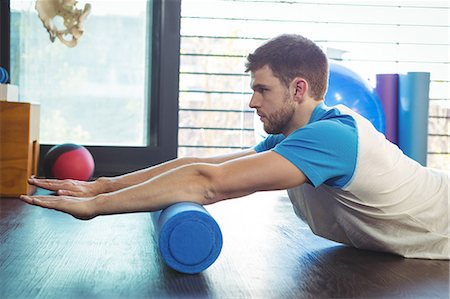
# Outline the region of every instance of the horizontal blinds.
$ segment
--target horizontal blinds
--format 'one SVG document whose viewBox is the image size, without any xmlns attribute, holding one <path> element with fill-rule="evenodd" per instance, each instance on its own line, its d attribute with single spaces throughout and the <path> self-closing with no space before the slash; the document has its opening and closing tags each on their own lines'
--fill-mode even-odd
<svg viewBox="0 0 450 299">
<path fill-rule="evenodd" d="M 180 95 L 179 156 L 220 154 L 236 149 L 251 147 L 255 142 L 253 127 L 253 113 L 247 105 L 251 95 L 249 75 L 244 72 L 245 57 L 267 39 L 282 33 L 299 33 L 315 41 L 328 52 L 331 58 L 337 58 L 366 78 L 373 84 L 376 73 L 405 73 L 409 71 L 425 71 L 431 73 L 430 94 L 429 165 L 441 168 L 448 163 L 450 134 L 450 82 L 449 65 L 450 61 L 449 22 L 450 9 L 448 1 L 301 1 L 183 0 L 182 5 L 180 68 Z M 339 56 L 333 57 L 333 50 L 338 50 Z"/>
</svg>

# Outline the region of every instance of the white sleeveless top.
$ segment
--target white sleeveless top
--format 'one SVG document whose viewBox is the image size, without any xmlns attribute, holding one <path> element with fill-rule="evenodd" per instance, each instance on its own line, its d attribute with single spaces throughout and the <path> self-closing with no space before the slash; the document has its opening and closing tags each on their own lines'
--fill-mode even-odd
<svg viewBox="0 0 450 299">
<path fill-rule="evenodd" d="M 340 105 L 335 107 L 345 114 L 352 116 L 356 121 L 358 140 L 356 168 L 350 181 L 340 189 L 322 184 L 316 188 L 307 183 L 287 191 L 297 215 L 308 223 L 314 233 L 322 237 L 359 248 L 389 252 L 411 258 L 449 259 L 449 185 L 450 177 L 446 172 L 425 167 L 403 154 L 397 146 L 387 141 L 384 136 L 376 130 L 368 120 L 344 106 Z"/>
</svg>

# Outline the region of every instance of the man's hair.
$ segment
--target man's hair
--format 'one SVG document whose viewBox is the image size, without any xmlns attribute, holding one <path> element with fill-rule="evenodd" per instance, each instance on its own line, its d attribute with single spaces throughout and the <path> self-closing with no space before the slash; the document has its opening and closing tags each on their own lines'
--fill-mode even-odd
<svg viewBox="0 0 450 299">
<path fill-rule="evenodd" d="M 302 77 L 307 81 L 310 87 L 310 96 L 317 100 L 323 99 L 327 89 L 328 79 L 328 59 L 324 52 L 312 41 L 300 35 L 288 34 L 283 34 L 268 41 L 247 56 L 246 72 L 251 71 L 253 72 L 267 65 L 269 66 L 275 76 L 287 87 L 295 77 Z"/>
</svg>

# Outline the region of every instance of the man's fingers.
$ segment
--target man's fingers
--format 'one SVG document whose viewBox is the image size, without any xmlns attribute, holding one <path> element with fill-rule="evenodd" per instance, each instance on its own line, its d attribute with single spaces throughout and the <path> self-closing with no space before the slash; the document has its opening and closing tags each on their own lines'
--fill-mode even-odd
<svg viewBox="0 0 450 299">
<path fill-rule="evenodd" d="M 21 195 L 20 198 L 23 201 L 29 204 L 59 211 L 69 214 L 78 219 L 86 220 L 91 219 L 96 216 L 92 208 L 92 206 L 85 202 L 93 199 L 91 198 L 82 198 L 63 196 L 37 196 Z"/>
<path fill-rule="evenodd" d="M 29 184 L 49 190 L 55 191 L 59 189 L 61 185 L 61 182 L 56 180 L 44 179 L 29 178 L 28 181 Z"/>
<path fill-rule="evenodd" d="M 20 198 L 22 200 L 29 204 L 42 207 L 48 207 L 48 205 L 40 199 L 32 196 L 27 196 L 21 195 Z"/>
<path fill-rule="evenodd" d="M 41 179 L 29 178 L 29 181 L 28 179 L 29 184 L 49 190 L 53 191 L 64 190 L 71 191 L 75 191 L 80 188 L 76 181 L 70 180 L 65 180 L 45 179 Z"/>
<path fill-rule="evenodd" d="M 30 204 L 48 208 L 54 206 L 60 199 L 56 196 L 34 196 L 22 195 L 21 194 L 20 199 Z"/>
<path fill-rule="evenodd" d="M 22 195 L 18 198 L 21 198 L 19 199 L 29 204 L 33 204 L 33 200 L 30 196 Z"/>
</svg>

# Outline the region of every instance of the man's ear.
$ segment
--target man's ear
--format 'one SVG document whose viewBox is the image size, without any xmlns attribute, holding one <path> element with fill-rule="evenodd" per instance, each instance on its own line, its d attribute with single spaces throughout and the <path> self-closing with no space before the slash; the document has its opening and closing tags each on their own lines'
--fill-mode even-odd
<svg viewBox="0 0 450 299">
<path fill-rule="evenodd" d="M 292 82 L 291 86 L 292 86 L 293 91 L 294 95 L 294 99 L 299 102 L 299 103 L 303 101 L 305 96 L 308 94 L 309 87 L 308 83 L 305 79 L 300 77 L 296 77 Z"/>
</svg>

